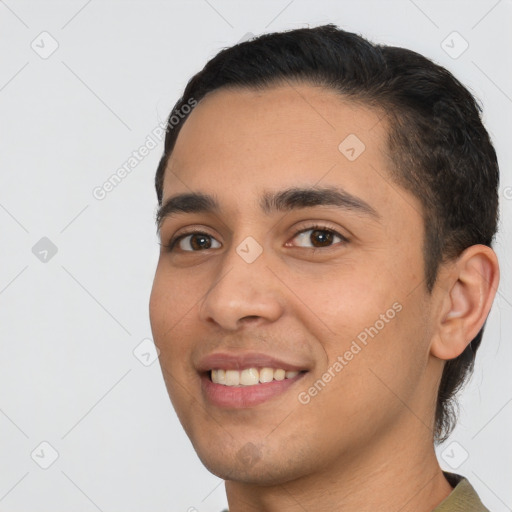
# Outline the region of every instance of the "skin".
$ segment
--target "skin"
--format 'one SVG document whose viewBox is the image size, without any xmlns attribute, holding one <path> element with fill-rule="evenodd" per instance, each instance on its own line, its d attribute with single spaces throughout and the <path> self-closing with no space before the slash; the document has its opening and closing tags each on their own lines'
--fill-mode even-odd
<svg viewBox="0 0 512 512">
<path fill-rule="evenodd" d="M 230 511 L 378 510 L 408 512 L 433 510 L 452 490 L 441 471 L 433 447 L 435 399 L 445 359 L 458 356 L 478 331 L 488 315 L 498 280 L 498 266 L 493 250 L 483 246 L 471 246 L 458 259 L 442 265 L 434 291 L 428 294 L 424 281 L 422 208 L 418 199 L 391 180 L 386 149 L 387 125 L 378 112 L 323 88 L 290 84 L 262 90 L 218 90 L 206 96 L 189 116 L 180 133 L 165 174 L 164 200 L 177 193 L 198 192 L 214 194 L 222 207 L 218 214 L 188 213 L 164 219 L 160 228 L 162 244 L 194 227 L 211 236 L 212 248 L 196 250 L 188 237 L 172 250 L 162 247 L 150 301 L 150 318 L 163 374 L 173 406 L 200 459 L 210 471 L 225 480 Z M 259 351 L 302 366 L 310 370 L 285 393 L 253 408 L 224 410 L 211 404 L 203 395 L 196 366 L 200 358 L 215 351 Z M 368 203 L 378 213 L 378 217 L 351 210 L 320 206 L 266 215 L 258 207 L 261 193 L 296 186 L 312 187 L 329 185 L 340 187 Z M 297 394 L 308 390 L 366 328 L 374 325 L 396 302 L 402 308 L 307 405 L 299 402 Z M 330 246 L 311 249 L 318 241 L 311 230 L 301 237 L 294 234 L 315 224 L 325 225 L 347 238 L 347 242 L 335 238 Z M 355 161 L 349 161 L 337 147 L 349 134 L 355 134 L 367 147 Z M 246 263 L 235 250 L 248 235 L 254 238 L 264 251 L 253 263 Z"/>
</svg>

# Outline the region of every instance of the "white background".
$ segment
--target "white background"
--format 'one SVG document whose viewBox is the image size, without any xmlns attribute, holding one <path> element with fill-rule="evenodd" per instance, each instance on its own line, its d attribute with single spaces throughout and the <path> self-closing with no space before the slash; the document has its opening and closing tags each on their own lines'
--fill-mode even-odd
<svg viewBox="0 0 512 512">
<path fill-rule="evenodd" d="M 512 386 L 510 381 L 512 316 L 511 267 L 510 263 L 512 190 L 511 156 L 512 80 L 511 65 L 512 1 L 496 0 L 435 2 L 426 0 L 366 1 L 289 0 L 246 2 L 219 0 L 155 1 L 40 1 L 4 0 L 0 8 L 0 511 L 76 511 L 184 511 L 217 512 L 226 504 L 222 482 L 202 467 L 172 410 L 157 362 L 145 367 L 132 353 L 142 340 L 151 337 L 148 315 L 148 301 L 158 250 L 154 221 L 156 202 L 152 179 L 163 147 L 161 143 L 103 200 L 94 199 L 92 192 L 114 173 L 168 114 L 190 77 L 222 48 L 238 42 L 247 32 L 260 33 L 331 22 L 381 43 L 405 46 L 420 52 L 451 70 L 483 102 L 485 122 L 495 143 L 501 167 L 501 224 L 496 246 L 501 262 L 502 280 L 478 357 L 475 374 L 462 396 L 460 425 L 439 452 L 442 467 L 467 476 L 492 512 L 512 510 Z M 470 46 L 458 59 L 448 55 L 440 45 L 455 30 Z M 45 263 L 33 254 L 32 247 L 43 237 L 49 238 L 59 251 Z M 59 44 L 56 51 L 44 60 L 30 45 L 49 50 L 54 39 Z M 51 462 L 52 449 L 40 442 L 47 441 L 60 456 L 47 470 L 38 465 Z M 450 44 L 461 50 L 461 38 Z"/>
</svg>

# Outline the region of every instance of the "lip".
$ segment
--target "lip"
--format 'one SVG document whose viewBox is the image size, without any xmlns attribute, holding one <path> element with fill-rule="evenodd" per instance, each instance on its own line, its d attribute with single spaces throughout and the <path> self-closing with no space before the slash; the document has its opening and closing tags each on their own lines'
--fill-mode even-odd
<svg viewBox="0 0 512 512">
<path fill-rule="evenodd" d="M 250 386 L 229 386 L 213 383 L 210 378 L 207 372 L 201 373 L 201 387 L 203 394 L 208 401 L 217 407 L 231 409 L 240 409 L 254 407 L 284 393 L 305 375 L 305 373 L 300 373 L 296 376 L 292 378 L 279 381 L 274 381 L 267 383 L 262 383 Z"/>
<path fill-rule="evenodd" d="M 238 353 L 217 352 L 208 355 L 200 360 L 197 366 L 197 370 L 202 373 L 207 372 L 213 369 L 240 370 L 251 368 L 260 368 L 267 367 L 277 369 L 283 369 L 287 371 L 299 371 L 310 370 L 305 364 L 287 362 L 281 359 L 265 354 L 253 352 Z"/>
<path fill-rule="evenodd" d="M 210 354 L 199 361 L 197 369 L 200 374 L 202 394 L 206 401 L 220 408 L 229 409 L 240 409 L 254 407 L 283 394 L 298 382 L 310 369 L 307 364 L 301 364 L 296 361 L 292 363 L 284 361 L 283 359 L 265 354 L 252 352 L 238 353 L 217 352 Z M 296 377 L 248 386 L 229 386 L 213 383 L 210 377 L 210 370 L 215 369 L 236 370 L 240 371 L 249 368 L 265 368 L 263 367 L 300 372 Z"/>
</svg>

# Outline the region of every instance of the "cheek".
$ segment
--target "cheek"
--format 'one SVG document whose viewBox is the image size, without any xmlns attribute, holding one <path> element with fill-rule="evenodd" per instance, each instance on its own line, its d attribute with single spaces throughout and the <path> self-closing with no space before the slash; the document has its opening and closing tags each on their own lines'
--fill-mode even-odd
<svg viewBox="0 0 512 512">
<path fill-rule="evenodd" d="M 188 381 L 192 378 L 197 378 L 197 374 L 191 370 L 190 359 L 190 349 L 192 342 L 193 329 L 191 323 L 193 315 L 198 313 L 194 306 L 200 298 L 199 292 L 194 292 L 195 288 L 190 286 L 185 289 L 181 284 L 183 280 L 178 278 L 171 272 L 159 265 L 157 269 L 150 297 L 149 311 L 150 315 L 150 322 L 154 341 L 160 352 L 159 361 L 171 400 L 175 403 L 175 390 L 180 388 L 179 384 Z"/>
<path fill-rule="evenodd" d="M 195 311 L 194 305 L 199 299 L 191 296 L 190 287 L 185 292 L 180 279 L 176 279 L 172 273 L 158 265 L 150 297 L 149 311 L 151 327 L 154 341 L 160 352 L 159 357 L 159 362 L 168 393 L 174 407 L 180 418 L 193 406 L 194 400 L 189 393 L 183 393 L 183 389 L 188 389 L 192 380 L 198 380 L 198 376 L 189 363 L 190 359 L 191 336 L 193 332 L 191 324 L 191 316 Z"/>
<path fill-rule="evenodd" d="M 151 325 L 156 344 L 162 343 L 166 340 L 175 336 L 182 329 L 181 325 L 194 310 L 194 306 L 198 304 L 203 294 L 200 283 L 192 279 L 183 276 L 181 272 L 174 272 L 166 268 L 165 264 L 159 263 L 156 271 L 150 298 L 149 310 Z"/>
<path fill-rule="evenodd" d="M 304 312 L 319 320 L 314 324 L 325 333 L 317 332 L 317 336 L 321 341 L 325 336 L 345 339 L 356 335 L 379 319 L 379 315 L 385 313 L 397 299 L 396 286 L 381 269 L 385 266 L 378 264 L 366 265 L 344 264 L 337 267 L 333 267 L 331 271 L 323 271 L 314 275 L 289 276 L 288 280 L 291 284 L 290 288 L 300 300 L 304 307 Z"/>
<path fill-rule="evenodd" d="M 301 420 L 307 424 L 307 430 L 321 432 L 324 439 L 342 447 L 344 439 L 350 439 L 352 444 L 364 444 L 373 437 L 387 431 L 398 418 L 408 414 L 409 409 L 416 410 L 415 399 L 422 385 L 422 374 L 426 360 L 424 345 L 419 337 L 417 321 L 411 322 L 409 304 L 402 304 L 403 308 L 387 323 L 380 319 L 380 311 L 373 309 L 357 321 L 365 328 L 348 329 L 344 332 L 340 329 L 337 337 L 332 336 L 330 346 L 325 345 L 328 362 L 319 366 L 314 376 L 301 391 L 307 395 L 301 395 L 303 402 L 310 396 L 310 403 L 301 410 Z"/>
<path fill-rule="evenodd" d="M 337 273 L 328 280 L 303 280 L 296 285 L 307 290 L 308 306 L 323 321 L 315 323 L 314 335 L 320 340 L 327 357 L 316 369 L 316 378 L 320 377 L 330 369 L 336 376 L 327 387 L 338 390 L 329 399 L 335 407 L 360 409 L 364 417 L 364 407 L 382 409 L 382 403 L 392 404 L 397 401 L 390 389 L 405 397 L 410 395 L 421 379 L 421 374 L 428 359 L 428 338 L 425 308 L 426 302 L 421 280 L 415 279 L 416 270 L 411 268 L 402 271 L 400 276 L 393 273 L 394 265 L 367 266 L 366 271 Z M 418 289 L 411 294 L 414 285 Z M 332 368 L 337 360 L 339 365 Z"/>
<path fill-rule="evenodd" d="M 404 297 L 398 294 L 399 300 L 389 303 L 387 308 L 373 310 L 366 320 L 366 325 L 352 337 L 347 351 L 343 355 L 351 359 L 346 368 L 351 376 L 349 387 L 353 398 L 365 402 L 369 410 L 402 410 L 405 404 L 414 401 L 414 397 L 422 385 L 423 374 L 428 361 L 428 349 L 429 343 L 426 322 L 421 310 L 421 301 L 414 297 Z"/>
</svg>

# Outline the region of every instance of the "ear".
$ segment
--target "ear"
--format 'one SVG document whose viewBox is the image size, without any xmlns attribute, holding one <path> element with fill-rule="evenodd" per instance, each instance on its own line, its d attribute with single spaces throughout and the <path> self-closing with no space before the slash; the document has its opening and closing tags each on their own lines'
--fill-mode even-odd
<svg viewBox="0 0 512 512">
<path fill-rule="evenodd" d="M 495 253 L 490 247 L 482 245 L 474 245 L 467 248 L 454 262 L 448 263 L 449 267 L 440 272 L 439 280 L 436 284 L 440 298 L 440 308 L 438 309 L 437 328 L 432 339 L 430 353 L 440 359 L 447 360 L 455 358 L 460 355 L 481 329 L 488 315 L 498 287 L 499 279 L 499 264 Z"/>
</svg>

